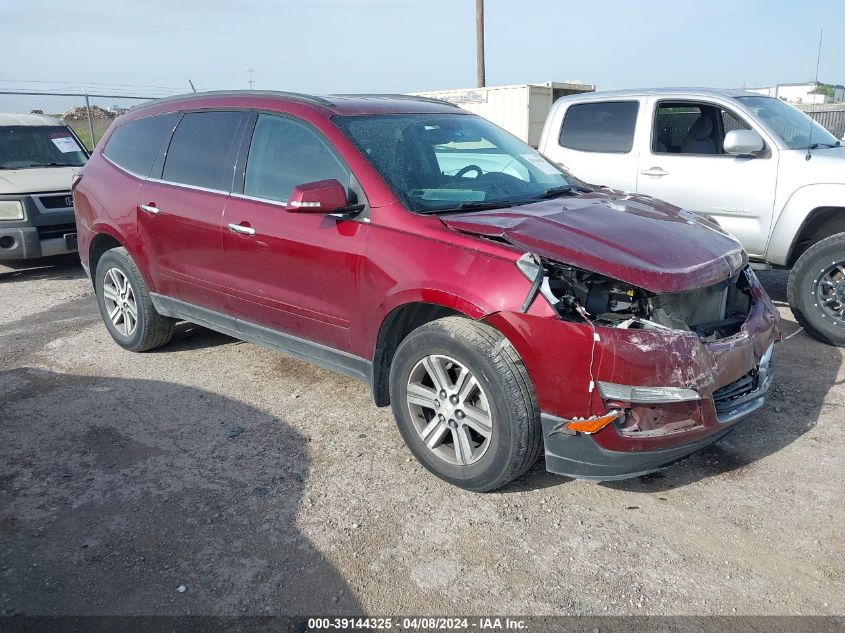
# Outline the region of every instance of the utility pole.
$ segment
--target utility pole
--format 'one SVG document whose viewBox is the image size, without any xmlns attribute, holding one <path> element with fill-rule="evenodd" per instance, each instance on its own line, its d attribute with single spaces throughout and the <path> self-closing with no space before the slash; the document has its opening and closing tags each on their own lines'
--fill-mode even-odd
<svg viewBox="0 0 845 633">
<path fill-rule="evenodd" d="M 484 0 L 476 0 L 476 23 L 477 57 L 476 61 L 477 67 L 477 87 L 484 87 L 486 83 L 485 74 L 484 34 Z"/>
<path fill-rule="evenodd" d="M 247 68 L 249 89 L 252 90 L 254 86 L 253 73 L 254 72 L 252 68 Z"/>
</svg>

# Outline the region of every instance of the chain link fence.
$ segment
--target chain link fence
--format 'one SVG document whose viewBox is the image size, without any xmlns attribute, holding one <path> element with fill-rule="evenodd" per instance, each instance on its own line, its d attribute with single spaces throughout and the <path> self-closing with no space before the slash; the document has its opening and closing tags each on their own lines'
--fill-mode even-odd
<svg viewBox="0 0 845 633">
<path fill-rule="evenodd" d="M 77 135 L 90 151 L 106 131 L 113 120 L 118 116 L 133 107 L 150 101 L 153 97 L 122 95 L 16 91 L 0 91 L 0 113 L 29 113 L 42 114 L 59 119 L 72 128 Z"/>
<path fill-rule="evenodd" d="M 845 139 L 845 103 L 837 104 L 801 105 L 796 106 L 810 116 L 834 135 L 839 140 Z"/>
</svg>

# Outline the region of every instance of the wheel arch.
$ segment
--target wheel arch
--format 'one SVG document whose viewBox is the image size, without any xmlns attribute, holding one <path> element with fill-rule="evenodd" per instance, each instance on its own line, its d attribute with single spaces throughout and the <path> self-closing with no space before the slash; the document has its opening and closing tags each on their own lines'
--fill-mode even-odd
<svg viewBox="0 0 845 633">
<path fill-rule="evenodd" d="M 463 316 L 471 319 L 472 316 L 459 310 L 453 305 L 423 301 L 411 301 L 394 307 L 381 322 L 376 339 L 373 355 L 372 374 L 372 396 L 377 407 L 390 405 L 389 384 L 390 367 L 396 351 L 401 343 L 412 331 L 425 324 L 448 316 Z"/>
<path fill-rule="evenodd" d="M 821 206 L 810 211 L 792 242 L 787 258 L 787 266 L 791 267 L 805 251 L 813 245 L 826 238 L 836 234 L 845 232 L 845 206 Z"/>
<path fill-rule="evenodd" d="M 107 224 L 98 224 L 93 228 L 87 251 L 87 268 L 90 279 L 95 284 L 97 265 L 102 256 L 109 250 L 120 247 L 125 248 L 136 264 L 145 281 L 152 290 L 153 287 L 148 272 L 130 243 L 113 227 Z"/>
<path fill-rule="evenodd" d="M 107 232 L 101 232 L 94 235 L 90 243 L 88 254 L 88 263 L 89 275 L 93 285 L 95 283 L 97 266 L 101 258 L 107 251 L 124 246 L 115 236 Z"/>
<path fill-rule="evenodd" d="M 776 265 L 792 266 L 804 251 L 818 241 L 836 233 L 845 231 L 845 184 L 815 184 L 799 188 L 789 198 L 775 222 L 769 242 L 765 260 Z"/>
</svg>

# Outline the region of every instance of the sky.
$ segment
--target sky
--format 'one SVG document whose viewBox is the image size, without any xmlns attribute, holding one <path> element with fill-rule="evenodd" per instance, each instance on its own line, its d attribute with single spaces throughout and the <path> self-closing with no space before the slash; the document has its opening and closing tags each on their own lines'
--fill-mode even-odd
<svg viewBox="0 0 845 633">
<path fill-rule="evenodd" d="M 153 96 L 189 90 L 189 77 L 199 90 L 248 88 L 248 68 L 254 68 L 255 88 L 321 93 L 344 92 L 407 92 L 475 86 L 475 0 L 107 0 L 0 0 L 0 37 L 5 51 L 0 58 L 0 90 L 17 88 L 46 89 L 79 88 Z M 486 0 L 487 85 L 579 80 L 604 89 L 668 86 L 750 87 L 811 80 L 815 76 L 819 30 L 825 28 L 819 77 L 824 82 L 845 84 L 845 2 L 824 0 L 709 0 L 705 2 L 654 3 L 638 1 Z"/>
</svg>

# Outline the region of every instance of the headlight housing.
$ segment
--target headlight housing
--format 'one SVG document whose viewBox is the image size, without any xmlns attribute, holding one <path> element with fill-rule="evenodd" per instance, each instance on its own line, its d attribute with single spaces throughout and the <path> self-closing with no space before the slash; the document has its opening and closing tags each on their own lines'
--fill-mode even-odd
<svg viewBox="0 0 845 633">
<path fill-rule="evenodd" d="M 656 387 L 632 386 L 598 381 L 599 392 L 605 400 L 648 404 L 682 402 L 699 400 L 700 396 L 695 389 L 675 387 Z"/>
<path fill-rule="evenodd" d="M 551 306 L 555 306 L 559 301 L 550 288 L 549 281 L 545 273 L 542 262 L 539 257 L 531 253 L 525 253 L 516 262 L 517 267 L 532 284 L 531 290 L 526 299 L 521 311 L 526 312 L 538 292 L 544 296 Z"/>
<path fill-rule="evenodd" d="M 20 220 L 24 219 L 24 214 L 22 202 L 15 200 L 0 200 L 0 220 Z"/>
</svg>

